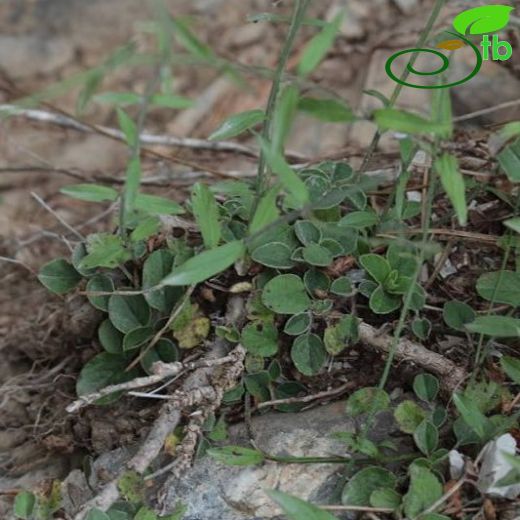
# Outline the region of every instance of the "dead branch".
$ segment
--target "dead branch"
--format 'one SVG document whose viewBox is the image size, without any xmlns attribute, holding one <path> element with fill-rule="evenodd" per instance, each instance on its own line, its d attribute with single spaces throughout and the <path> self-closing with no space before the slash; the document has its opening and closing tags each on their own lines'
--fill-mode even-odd
<svg viewBox="0 0 520 520">
<path fill-rule="evenodd" d="M 0 113 L 4 113 L 10 116 L 23 117 L 30 120 L 54 125 L 86 133 L 92 133 L 96 130 L 104 134 L 124 142 L 125 138 L 123 132 L 117 129 L 100 125 L 86 125 L 68 116 L 37 109 L 27 109 L 14 105 L 4 104 L 0 106 Z M 193 138 L 182 138 L 166 135 L 161 135 L 146 133 L 140 133 L 140 142 L 144 145 L 156 145 L 172 147 L 181 147 L 199 150 L 205 150 L 225 152 L 234 152 L 244 155 L 256 157 L 258 155 L 256 151 L 246 146 L 236 143 L 228 141 L 211 141 Z"/>
<path fill-rule="evenodd" d="M 243 363 L 245 356 L 245 350 L 241 345 L 237 345 L 226 357 L 230 360 L 228 369 L 224 368 L 220 374 L 214 361 L 222 356 L 225 346 L 224 342 L 218 340 L 206 359 L 206 366 L 196 369 L 185 381 L 181 390 L 176 391 L 173 399 L 163 405 L 159 416 L 137 453 L 127 462 L 116 477 L 102 488 L 96 496 L 84 504 L 73 520 L 84 520 L 91 508 L 97 508 L 105 512 L 119 497 L 118 481 L 124 472 L 130 470 L 142 476 L 151 463 L 159 454 L 168 435 L 173 431 L 180 421 L 182 411 L 189 406 L 198 405 L 215 407 L 219 406 L 223 393 L 228 386 L 233 386 L 243 370 Z M 206 398 L 211 399 L 210 403 L 206 402 Z M 223 380 L 228 382 L 223 387 Z"/>
<path fill-rule="evenodd" d="M 357 386 L 357 383 L 352 382 L 348 382 L 340 386 L 326 391 L 301 397 L 293 397 L 262 402 L 257 405 L 256 409 L 261 409 L 272 406 L 277 406 L 285 404 L 304 403 L 313 402 L 311 401 L 332 397 L 336 397 L 348 390 L 351 390 Z"/>
<path fill-rule="evenodd" d="M 398 342 L 395 354 L 396 358 L 405 361 L 412 362 L 424 369 L 431 372 L 439 377 L 445 391 L 450 393 L 456 390 L 467 378 L 467 374 L 465 370 L 443 356 L 427 349 L 423 346 L 406 338 L 401 338 Z M 361 342 L 387 354 L 391 349 L 394 340 L 392 336 L 385 334 L 380 334 L 377 329 L 363 322 L 359 323 L 359 333 Z"/>
<path fill-rule="evenodd" d="M 139 377 L 123 383 L 108 386 L 96 392 L 81 397 L 67 406 L 66 411 L 72 414 L 85 406 L 93 403 L 99 399 L 115 392 L 130 390 L 152 385 L 179 374 L 184 371 L 190 371 L 203 368 L 215 367 L 235 361 L 235 357 L 232 353 L 227 356 L 216 359 L 204 359 L 197 361 L 185 363 L 178 362 L 168 363 L 158 362 L 154 363 L 153 367 L 154 375 Z M 186 395 L 185 399 L 189 398 Z"/>
<path fill-rule="evenodd" d="M 170 486 L 172 481 L 178 479 L 182 474 L 192 463 L 198 438 L 199 438 L 205 418 L 220 407 L 225 392 L 233 387 L 243 372 L 243 364 L 245 356 L 245 349 L 239 345 L 230 354 L 235 356 L 235 361 L 225 366 L 219 371 L 215 370 L 210 375 L 211 380 L 209 387 L 214 391 L 214 396 L 206 401 L 206 404 L 191 421 L 186 435 L 179 449 L 179 456 L 168 467 L 163 469 L 162 473 L 171 469 L 171 474 L 163 485 L 159 494 L 159 503 L 164 511 L 165 502 L 167 495 L 167 491 Z"/>
</svg>

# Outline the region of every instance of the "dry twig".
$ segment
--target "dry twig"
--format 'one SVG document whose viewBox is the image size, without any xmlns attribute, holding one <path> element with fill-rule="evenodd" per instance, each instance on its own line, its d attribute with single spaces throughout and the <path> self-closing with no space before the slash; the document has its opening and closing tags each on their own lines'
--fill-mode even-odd
<svg viewBox="0 0 520 520">
<path fill-rule="evenodd" d="M 212 350 L 206 358 L 207 366 L 198 369 L 189 376 L 184 383 L 181 390 L 176 391 L 173 399 L 163 405 L 159 416 L 137 453 L 127 462 L 116 477 L 104 486 L 96 496 L 84 504 L 75 516 L 73 520 L 84 520 L 91 508 L 97 508 L 105 512 L 119 497 L 118 480 L 124 472 L 130 470 L 142 476 L 151 463 L 159 454 L 168 435 L 173 431 L 180 421 L 182 411 L 190 406 L 199 405 L 203 407 L 212 406 L 218 407 L 223 393 L 229 386 L 234 385 L 242 372 L 245 350 L 241 345 L 237 345 L 228 355 L 231 360 L 227 370 L 222 370 L 222 375 L 218 375 L 218 366 L 215 362 L 220 358 L 225 347 L 223 342 L 216 342 Z"/>
<path fill-rule="evenodd" d="M 397 359 L 412 362 L 424 369 L 435 374 L 440 378 L 444 391 L 451 393 L 465 381 L 467 377 L 466 371 L 438 353 L 428 350 L 423 346 L 406 338 L 401 338 L 398 343 L 395 355 Z M 360 341 L 382 352 L 387 353 L 391 350 L 393 339 L 390 335 L 384 334 L 380 334 L 377 329 L 362 321 L 359 325 Z"/>
<path fill-rule="evenodd" d="M 190 371 L 202 368 L 214 367 L 229 363 L 234 361 L 235 357 L 232 354 L 218 359 L 204 359 L 197 361 L 186 363 L 177 362 L 169 363 L 157 362 L 153 365 L 154 375 L 139 377 L 123 383 L 108 386 L 96 392 L 81 397 L 67 406 L 66 411 L 72 414 L 85 406 L 93 403 L 101 398 L 116 392 L 134 389 L 152 385 L 179 374 L 184 371 Z"/>
<path fill-rule="evenodd" d="M 124 141 L 125 139 L 123 132 L 117 129 L 100 125 L 90 125 L 84 124 L 71 117 L 65 115 L 37 109 L 28 109 L 12 105 L 0 105 L 0 113 L 4 113 L 10 116 L 14 116 L 23 117 L 30 120 L 46 123 L 87 133 L 93 133 L 95 129 L 108 136 Z M 173 136 L 152 134 L 148 133 L 140 133 L 140 142 L 145 145 L 156 145 L 174 147 L 181 147 L 199 150 L 204 150 L 228 152 L 233 152 L 255 157 L 257 156 L 257 152 L 250 148 L 233 142 L 225 141 L 211 141 L 193 138 L 181 138 Z"/>
</svg>

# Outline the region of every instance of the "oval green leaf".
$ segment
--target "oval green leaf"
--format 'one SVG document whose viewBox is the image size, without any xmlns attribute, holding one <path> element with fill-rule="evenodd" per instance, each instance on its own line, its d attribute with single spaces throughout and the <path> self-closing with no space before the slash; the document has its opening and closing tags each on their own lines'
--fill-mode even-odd
<svg viewBox="0 0 520 520">
<path fill-rule="evenodd" d="M 71 263 L 63 259 L 56 259 L 49 262 L 42 267 L 38 275 L 39 280 L 47 289 L 56 294 L 63 294 L 73 289 L 80 281 L 82 277 L 74 268 Z"/>
<path fill-rule="evenodd" d="M 273 242 L 271 243 L 265 244 L 255 249 L 251 256 L 254 261 L 260 264 L 276 269 L 289 269 L 295 265 L 291 258 L 292 253 L 289 247 L 285 244 L 281 242 Z"/>
<path fill-rule="evenodd" d="M 109 295 L 105 295 L 95 296 L 88 293 L 103 292 L 113 292 L 115 288 L 113 281 L 108 275 L 98 274 L 89 280 L 86 287 L 87 297 L 90 303 L 97 309 L 107 312 L 108 310 L 108 305 Z"/>
<path fill-rule="evenodd" d="M 109 299 L 108 307 L 109 317 L 112 323 L 117 329 L 125 334 L 136 328 L 143 327 L 148 324 L 150 317 L 150 309 L 144 297 L 140 295 L 131 295 L 125 296 L 118 294 L 114 294 Z"/>
<path fill-rule="evenodd" d="M 309 376 L 315 375 L 323 366 L 327 358 L 327 353 L 320 337 L 315 334 L 305 334 L 298 337 L 294 342 L 291 351 L 291 357 L 297 369 L 303 374 Z"/>
<path fill-rule="evenodd" d="M 275 277 L 266 284 L 262 292 L 262 301 L 266 307 L 279 314 L 298 314 L 305 311 L 309 308 L 311 301 L 305 290 L 305 287 L 302 281 L 297 275 L 291 274 L 283 274 Z"/>
<path fill-rule="evenodd" d="M 278 350 L 278 335 L 277 328 L 272 324 L 259 321 L 250 323 L 242 330 L 241 337 L 241 343 L 249 353 L 263 357 L 267 357 L 275 355 Z"/>
</svg>

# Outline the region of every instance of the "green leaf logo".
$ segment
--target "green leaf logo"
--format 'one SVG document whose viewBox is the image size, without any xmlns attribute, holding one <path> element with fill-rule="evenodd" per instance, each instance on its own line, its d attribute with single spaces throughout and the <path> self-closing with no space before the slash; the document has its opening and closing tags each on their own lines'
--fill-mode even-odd
<svg viewBox="0 0 520 520">
<path fill-rule="evenodd" d="M 491 5 L 473 8 L 465 11 L 456 16 L 453 22 L 454 28 L 460 33 L 464 35 L 469 34 L 476 35 L 490 33 L 498 31 L 507 25 L 509 21 L 510 13 L 515 8 L 505 5 Z"/>
</svg>

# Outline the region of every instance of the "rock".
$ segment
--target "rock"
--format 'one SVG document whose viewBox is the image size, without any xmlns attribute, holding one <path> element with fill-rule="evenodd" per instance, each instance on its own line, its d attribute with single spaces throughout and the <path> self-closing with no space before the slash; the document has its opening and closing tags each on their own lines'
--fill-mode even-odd
<svg viewBox="0 0 520 520">
<path fill-rule="evenodd" d="M 345 13 L 339 32 L 348 40 L 358 40 L 362 38 L 366 35 L 365 21 L 369 15 L 370 10 L 364 2 L 353 1 L 346 3 L 340 2 L 335 4 L 330 7 L 327 13 L 326 18 L 327 21 L 332 21 L 343 9 Z"/>
<path fill-rule="evenodd" d="M 265 24 L 259 23 L 249 23 L 239 27 L 233 33 L 231 37 L 230 43 L 234 46 L 240 48 L 246 47 L 259 42 L 265 34 L 266 30 Z"/>
<path fill-rule="evenodd" d="M 506 67 L 497 62 L 489 60 L 483 62 L 482 68 L 476 76 L 469 81 L 452 89 L 453 109 L 455 115 L 461 115 L 488 108 L 513 100 L 517 100 L 520 89 L 520 81 L 513 76 Z M 449 79 L 455 78 L 459 79 L 468 76 L 473 69 L 475 64 L 474 52 L 468 47 L 456 50 L 451 61 Z M 471 120 L 475 124 L 503 123 L 520 119 L 520 104 L 515 107 L 510 107 L 504 110 L 499 110 Z"/>
<path fill-rule="evenodd" d="M 93 494 L 90 488 L 86 477 L 83 471 L 77 469 L 70 472 L 66 479 L 63 482 L 61 486 L 61 504 L 63 509 L 71 516 L 75 514 L 79 510 L 80 506 L 92 498 Z"/>
<path fill-rule="evenodd" d="M 265 493 L 267 489 L 278 489 L 318 504 L 340 504 L 344 464 L 312 464 L 306 465 L 266 462 L 260 466 L 246 467 L 234 467 L 221 464 L 207 456 L 201 459 L 165 492 L 164 513 L 172 512 L 180 501 L 189 508 L 183 520 L 282 520 L 281 512 Z M 345 402 L 337 402 L 304 412 L 287 414 L 273 412 L 253 418 L 252 426 L 258 446 L 268 453 L 279 456 L 346 456 L 344 445 L 332 437 L 333 432 L 352 431 L 363 424 L 363 418 L 355 419 L 345 415 Z M 125 463 L 135 451 L 136 445 L 132 449 L 120 448 L 104 454 L 93 462 L 88 482 L 89 487 L 94 490 L 115 477 Z M 86 487 L 86 479 L 73 472 L 64 482 L 63 487 L 69 495 L 66 501 L 66 512 L 71 516 L 80 505 L 81 489 Z M 380 441 L 391 436 L 396 441 L 395 435 L 398 431 L 391 412 L 383 412 L 377 415 L 370 437 L 374 441 Z M 227 445 L 249 446 L 247 433 L 243 423 L 230 427 Z M 151 470 L 159 469 L 167 461 L 156 461 Z M 151 500 L 158 490 L 156 485 L 149 489 Z M 341 520 L 348 516 L 335 515 Z"/>
<path fill-rule="evenodd" d="M 393 0 L 394 4 L 396 4 L 396 5 L 403 14 L 408 15 L 412 13 L 417 6 L 417 0 Z"/>
<path fill-rule="evenodd" d="M 344 465 L 334 464 L 288 465 L 267 462 L 260 466 L 240 468 L 222 465 L 207 457 L 201 460 L 167 491 L 166 500 L 167 510 L 173 510 L 179 499 L 189 507 L 184 520 L 212 520 L 216 518 L 224 520 L 250 520 L 254 518 L 260 520 L 276 518 L 282 513 L 263 491 L 275 488 L 316 503 L 339 503 L 341 490 L 341 473 Z M 259 447 L 273 455 L 310 456 L 345 455 L 345 450 L 341 442 L 330 437 L 333 432 L 354 430 L 356 424 L 355 420 L 346 416 L 343 401 L 295 414 L 269 413 L 253 420 L 253 427 Z M 247 446 L 247 436 L 243 425 L 230 428 L 229 444 Z M 374 429 L 379 437 L 386 437 L 394 428 L 391 416 L 385 415 L 378 418 L 378 425 Z"/>
<path fill-rule="evenodd" d="M 29 35 L 17 36 L 4 35 L 0 36 L 0 68 L 9 72 L 13 79 L 26 78 L 41 74 L 48 74 L 57 71 L 71 61 L 73 57 L 74 51 L 66 39 L 58 37 L 52 38 L 44 38 L 30 34 Z"/>
</svg>

